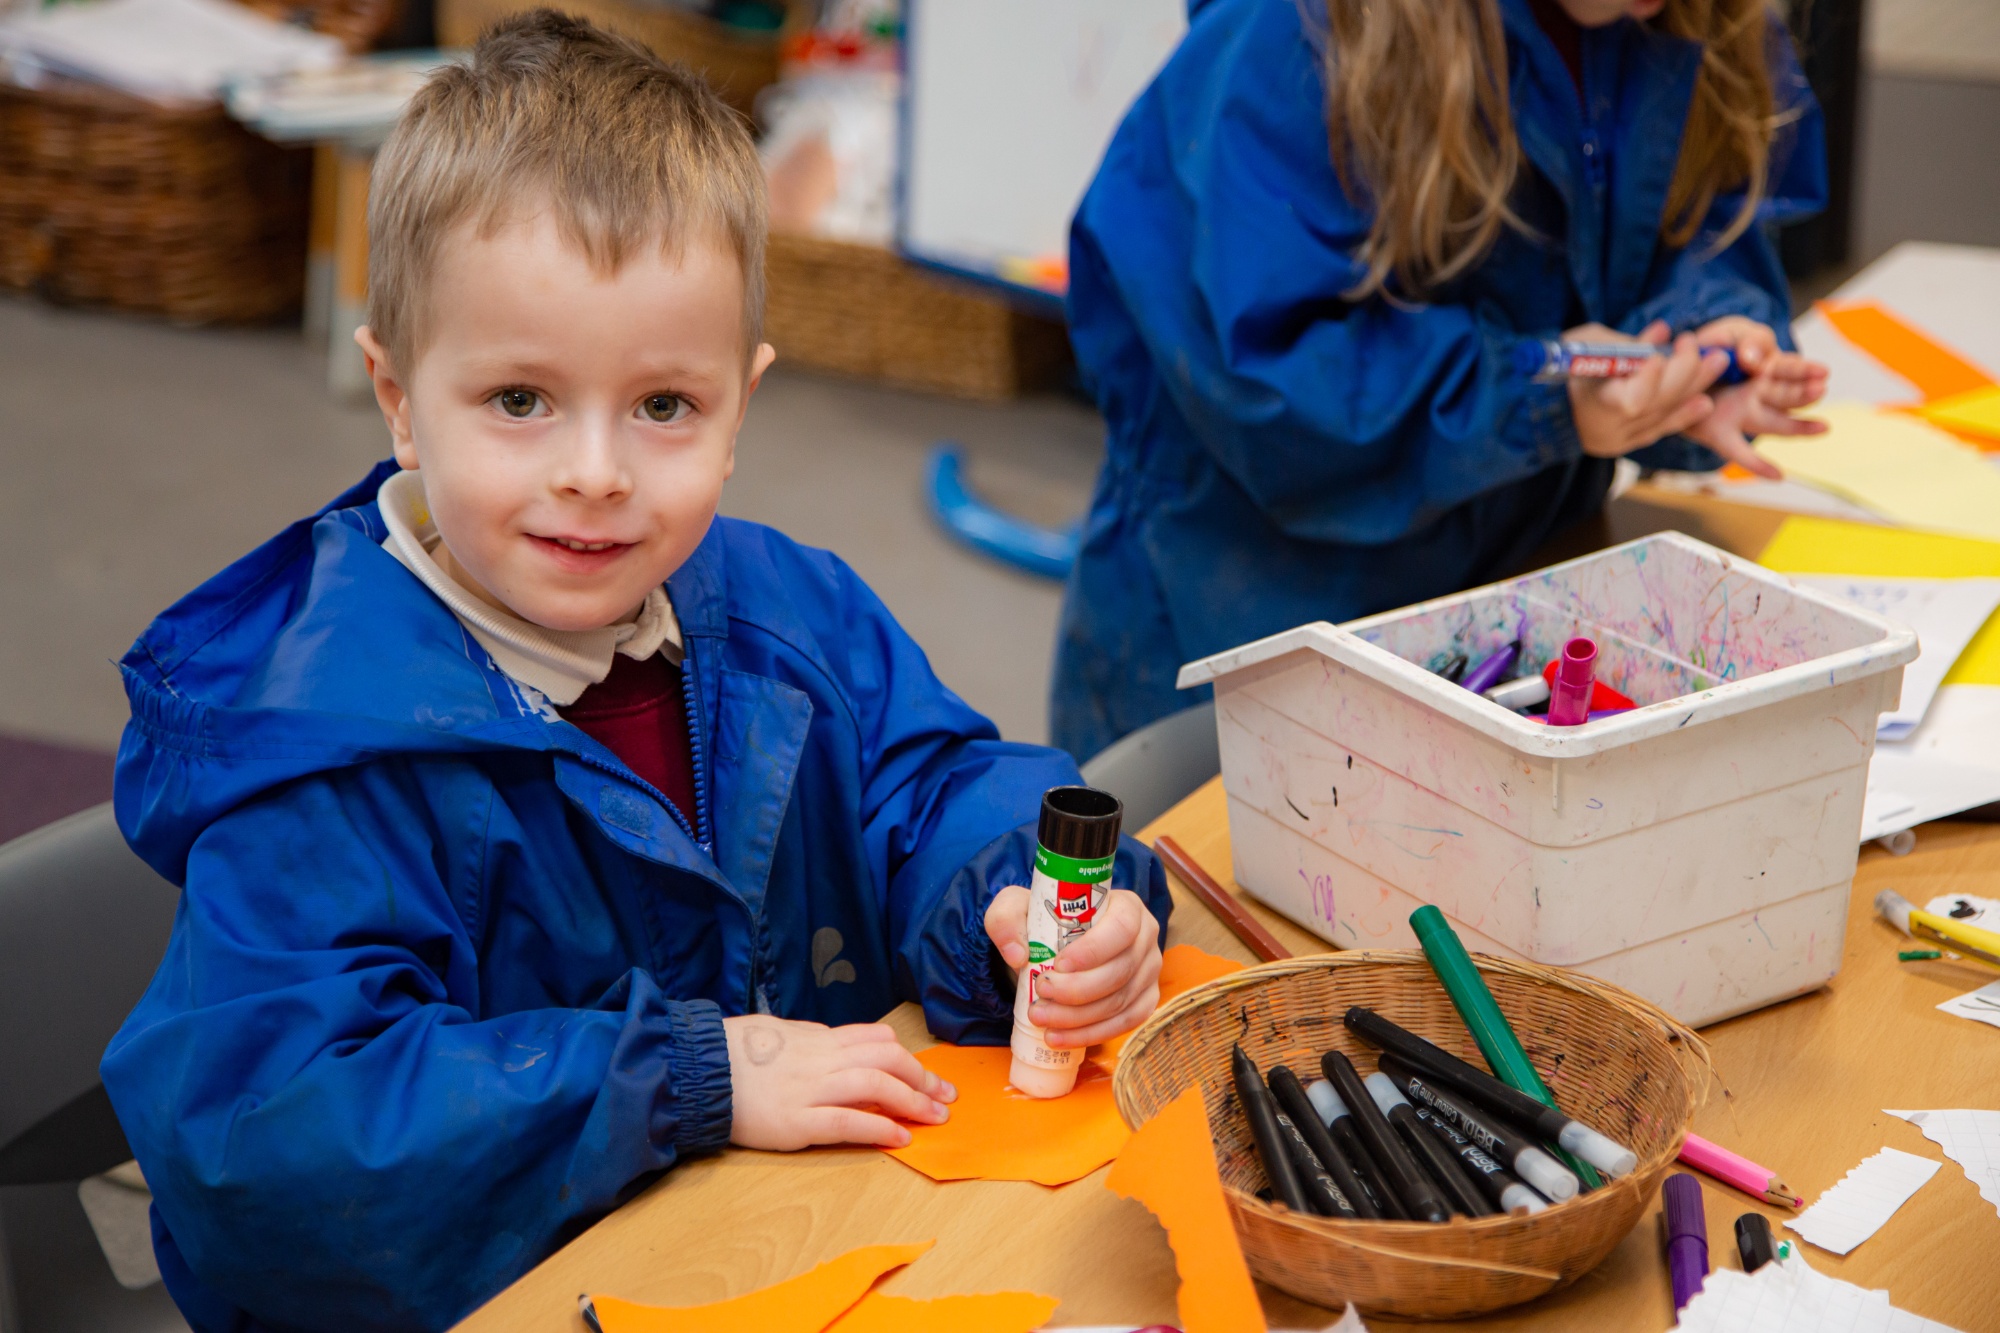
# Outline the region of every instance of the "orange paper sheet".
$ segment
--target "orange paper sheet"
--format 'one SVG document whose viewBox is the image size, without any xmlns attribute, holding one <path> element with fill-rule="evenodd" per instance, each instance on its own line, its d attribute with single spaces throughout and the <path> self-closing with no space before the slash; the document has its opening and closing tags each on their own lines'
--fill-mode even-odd
<svg viewBox="0 0 2000 1333">
<path fill-rule="evenodd" d="M 855 1305 L 884 1274 L 914 1261 L 936 1243 L 929 1240 L 916 1244 L 866 1246 L 825 1262 L 804 1274 L 733 1299 L 689 1307 L 662 1307 L 643 1305 L 606 1296 L 591 1297 L 603 1333 L 734 1333 L 753 1328 L 763 1333 L 820 1333 Z"/>
<path fill-rule="evenodd" d="M 871 1292 L 827 1329 L 827 1333 L 1029 1333 L 1046 1323 L 1059 1303 L 1057 1298 L 1023 1292 L 949 1296 L 933 1299 L 914 1299 Z"/>
<path fill-rule="evenodd" d="M 1129 1134 L 1113 1102 L 1109 1073 L 1094 1061 L 1086 1062 L 1071 1093 L 1061 1098 L 1034 1099 L 1007 1084 L 1012 1055 L 1007 1047 L 960 1047 L 940 1044 L 918 1054 L 918 1060 L 958 1089 L 949 1120 L 941 1125 L 909 1125 L 913 1141 L 904 1148 L 888 1150 L 890 1155 L 936 1180 L 1024 1180 L 1055 1187 L 1086 1176 L 1114 1158 Z"/>
<path fill-rule="evenodd" d="M 1189 1088 L 1132 1135 L 1105 1181 L 1111 1190 L 1146 1206 L 1166 1228 L 1180 1278 L 1177 1305 L 1184 1333 L 1263 1333 L 1267 1326 L 1248 1268 L 1243 1258 L 1215 1162 L 1211 1135 L 1199 1085 Z"/>
<path fill-rule="evenodd" d="M 1874 302 L 1842 303 L 1820 302 L 1816 308 L 1844 338 L 1914 385 L 1926 400 L 1968 393 L 1993 383 L 1992 375 L 1947 349 Z"/>
<path fill-rule="evenodd" d="M 956 1086 L 959 1096 L 945 1125 L 910 1125 L 912 1144 L 888 1154 L 936 1180 L 1024 1180 L 1056 1187 L 1084 1177 L 1113 1159 L 1130 1136 L 1112 1098 L 1109 1071 L 1125 1041 L 1120 1037 L 1098 1049 L 1084 1065 L 1073 1092 L 1059 1099 L 1033 1099 L 1006 1083 L 1012 1057 L 1008 1048 L 936 1046 L 918 1054 L 918 1061 Z M 1161 1004 L 1201 983 L 1240 970 L 1244 965 L 1183 944 L 1165 950 L 1160 980 Z"/>
</svg>

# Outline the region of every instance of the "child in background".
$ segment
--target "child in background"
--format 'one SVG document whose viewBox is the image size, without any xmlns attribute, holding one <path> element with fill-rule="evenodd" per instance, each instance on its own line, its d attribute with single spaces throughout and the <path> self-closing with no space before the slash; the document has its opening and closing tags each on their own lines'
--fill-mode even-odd
<svg viewBox="0 0 2000 1333">
<path fill-rule="evenodd" d="M 132 846 L 184 891 L 165 963 L 103 1060 L 103 1078 L 155 1196 L 155 1245 L 168 1288 L 196 1330 L 444 1330 L 665 1168 L 729 1142 L 766 1149 L 908 1142 L 904 1121 L 940 1122 L 955 1094 L 874 1022 L 900 1000 L 920 1001 L 932 1032 L 949 1041 L 1005 1043 L 1042 792 L 1080 779 L 1059 751 L 1010 743 L 934 678 L 923 654 L 840 560 L 716 511 L 748 400 L 774 353 L 760 341 L 765 201 L 749 134 L 698 79 L 625 40 L 544 11 L 505 21 L 418 95 L 374 167 L 370 326 L 360 333 L 396 458 L 163 613 L 123 661 L 134 716 L 120 751 L 116 810 Z M 1054 1044 L 1081 1047 L 1132 1027 L 1154 1007 L 1168 897 L 1158 865 L 1128 838 L 1096 925 L 1043 983 L 1034 1015 Z"/>
<path fill-rule="evenodd" d="M 1120 127 L 1073 223 L 1069 320 L 1079 362 L 1108 421 L 1108 452 L 1066 598 L 1051 711 L 1056 742 L 1081 757 L 1201 696 L 1174 691 L 1179 664 L 1307 622 L 1344 620 L 1471 587 L 1519 566 L 1551 533 L 1599 509 L 1620 455 L 1654 467 L 1706 468 L 1725 458 L 1771 476 L 1749 439 L 1819 429 L 1789 414 L 1823 394 L 1824 370 L 1791 352 L 1788 291 L 1769 226 L 1817 209 L 1825 192 L 1820 119 L 1782 28 L 1759 0 L 1194 0 L 1187 38 Z M 1519 342 L 1561 336 L 1673 340 L 1673 354 L 1624 381 L 1534 384 L 1513 365 Z M 1717 389 L 1727 358 L 1702 348 L 1731 348 L 1752 381 Z"/>
</svg>

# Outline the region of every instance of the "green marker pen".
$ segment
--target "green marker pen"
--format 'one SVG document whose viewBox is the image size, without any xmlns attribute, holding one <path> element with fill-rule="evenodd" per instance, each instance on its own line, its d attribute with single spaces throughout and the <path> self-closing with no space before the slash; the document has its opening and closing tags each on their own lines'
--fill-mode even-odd
<svg viewBox="0 0 2000 1333">
<path fill-rule="evenodd" d="M 1037 1098 L 1061 1097 L 1072 1090 L 1084 1050 L 1050 1048 L 1043 1033 L 1028 1018 L 1038 978 L 1053 966 L 1061 950 L 1090 928 L 1110 886 L 1123 805 L 1108 792 L 1083 786 L 1049 788 L 1043 799 L 1028 913 L 1028 962 L 1017 981 L 1009 1081 L 1017 1090 Z"/>
<path fill-rule="evenodd" d="M 1408 919 L 1431 965 L 1492 1070 L 1501 1081 L 1553 1108 L 1557 1103 L 1533 1065 L 1466 950 L 1440 910 L 1428 904 L 1415 910 Z M 1564 1151 L 1561 1158 L 1587 1187 L 1596 1188 L 1602 1180 L 1592 1167 Z"/>
</svg>

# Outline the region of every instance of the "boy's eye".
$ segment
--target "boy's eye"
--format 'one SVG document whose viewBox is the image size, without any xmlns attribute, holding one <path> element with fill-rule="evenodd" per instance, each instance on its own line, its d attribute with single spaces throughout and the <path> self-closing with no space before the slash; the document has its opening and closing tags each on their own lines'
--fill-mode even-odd
<svg viewBox="0 0 2000 1333">
<path fill-rule="evenodd" d="M 671 394 L 654 394 L 642 400 L 641 410 L 649 420 L 664 424 L 675 422 L 684 417 L 689 409 L 687 401 L 679 396 Z"/>
<path fill-rule="evenodd" d="M 496 394 L 493 400 L 508 415 L 515 418 L 526 418 L 534 414 L 540 403 L 539 396 L 532 391 L 521 389 L 506 389 Z"/>
</svg>

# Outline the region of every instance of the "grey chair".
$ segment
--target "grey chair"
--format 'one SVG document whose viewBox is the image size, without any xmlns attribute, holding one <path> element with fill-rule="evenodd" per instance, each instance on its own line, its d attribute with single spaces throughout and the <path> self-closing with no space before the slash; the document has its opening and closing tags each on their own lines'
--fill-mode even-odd
<svg viewBox="0 0 2000 1333">
<path fill-rule="evenodd" d="M 1124 805 L 1123 829 L 1134 834 L 1220 772 L 1215 706 L 1211 700 L 1171 714 L 1121 738 L 1081 765 L 1086 782 L 1116 795 Z"/>
<path fill-rule="evenodd" d="M 0 1333 L 37 1333 L 73 1327 L 116 1331 L 171 1328 L 180 1323 L 160 1288 L 130 1293 L 116 1286 L 78 1201 L 76 1184 L 132 1157 L 99 1078 L 98 1063 L 109 1041 L 146 988 L 166 948 L 179 893 L 127 848 L 106 803 L 0 845 L 0 1070 L 0 1260 Z"/>
</svg>

